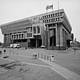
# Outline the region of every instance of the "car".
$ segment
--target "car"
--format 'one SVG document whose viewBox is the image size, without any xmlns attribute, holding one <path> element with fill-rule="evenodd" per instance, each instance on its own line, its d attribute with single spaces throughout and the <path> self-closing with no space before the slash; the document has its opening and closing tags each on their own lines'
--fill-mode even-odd
<svg viewBox="0 0 80 80">
<path fill-rule="evenodd" d="M 45 48 L 44 44 L 43 46 L 42 44 L 41 48 Z"/>
<path fill-rule="evenodd" d="M 14 48 L 22 48 L 20 47 L 22 46 L 18 45 Z"/>
<path fill-rule="evenodd" d="M 10 48 L 21 48 L 21 45 L 19 44 L 10 44 Z"/>
</svg>

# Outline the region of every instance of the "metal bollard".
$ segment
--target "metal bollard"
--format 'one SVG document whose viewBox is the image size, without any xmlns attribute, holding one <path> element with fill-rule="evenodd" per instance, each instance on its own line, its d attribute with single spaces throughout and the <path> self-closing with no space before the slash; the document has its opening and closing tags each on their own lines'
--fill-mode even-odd
<svg viewBox="0 0 80 80">
<path fill-rule="evenodd" d="M 51 59 L 51 61 L 54 62 L 54 56 L 52 54 Z"/>
<path fill-rule="evenodd" d="M 36 59 L 37 59 L 38 56 L 37 53 L 33 53 L 33 58 Z"/>
<path fill-rule="evenodd" d="M 6 49 L 4 49 L 4 54 L 6 54 Z"/>
</svg>

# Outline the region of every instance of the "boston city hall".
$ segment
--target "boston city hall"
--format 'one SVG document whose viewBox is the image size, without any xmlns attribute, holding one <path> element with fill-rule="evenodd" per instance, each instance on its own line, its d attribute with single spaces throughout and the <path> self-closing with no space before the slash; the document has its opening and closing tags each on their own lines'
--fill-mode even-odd
<svg viewBox="0 0 80 80">
<path fill-rule="evenodd" d="M 72 37 L 73 34 L 71 33 L 72 29 L 67 17 L 65 13 L 64 9 L 58 9 L 60 10 L 56 10 L 44 13 L 39 15 L 33 16 L 23 19 L 15 21 L 1 25 L 2 34 L 4 35 L 4 46 L 6 47 L 11 45 L 9 44 L 20 44 L 21 47 L 30 48 L 38 48 L 45 47 L 47 49 L 64 49 L 68 47 L 70 47 L 70 41 L 72 41 L 73 37 L 72 39 L 73 35 Z"/>
</svg>

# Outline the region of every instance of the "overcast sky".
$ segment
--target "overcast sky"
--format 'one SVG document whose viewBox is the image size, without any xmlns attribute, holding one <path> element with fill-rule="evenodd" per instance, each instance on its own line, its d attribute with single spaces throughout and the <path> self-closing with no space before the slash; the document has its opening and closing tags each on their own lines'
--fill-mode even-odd
<svg viewBox="0 0 80 80">
<path fill-rule="evenodd" d="M 14 21 L 20 19 L 22 19 L 27 17 L 32 16 L 46 12 L 46 6 L 50 4 L 54 4 L 53 5 L 54 10 L 58 9 L 58 0 L 0 0 L 0 25 L 8 22 Z M 59 6 L 60 10 L 62 8 L 64 9 L 66 13 L 70 23 L 72 27 L 72 31 L 79 42 L 80 40 L 80 0 L 59 0 Z M 0 41 L 3 42 L 3 36 L 1 32 L 1 29 L 0 31 Z"/>
</svg>

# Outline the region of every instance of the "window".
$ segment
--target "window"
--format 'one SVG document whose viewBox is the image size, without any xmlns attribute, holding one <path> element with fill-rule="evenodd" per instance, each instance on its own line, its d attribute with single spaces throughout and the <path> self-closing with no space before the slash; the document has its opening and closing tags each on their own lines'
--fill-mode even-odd
<svg viewBox="0 0 80 80">
<path fill-rule="evenodd" d="M 46 17 L 48 18 L 48 14 Z"/>
<path fill-rule="evenodd" d="M 25 28 L 27 29 L 27 32 L 32 32 L 32 27 Z"/>
<path fill-rule="evenodd" d="M 13 35 L 11 37 L 13 40 Z"/>
<path fill-rule="evenodd" d="M 54 18 L 54 13 L 53 16 Z"/>
<path fill-rule="evenodd" d="M 51 19 L 49 19 L 49 22 L 51 22 Z"/>
<path fill-rule="evenodd" d="M 52 13 L 51 16 L 52 17 L 53 17 Z"/>
<path fill-rule="evenodd" d="M 62 16 L 63 12 L 60 12 L 60 16 Z"/>
<path fill-rule="evenodd" d="M 60 18 L 58 18 L 58 21 L 60 21 Z"/>
<path fill-rule="evenodd" d="M 40 28 L 41 27 L 37 26 L 37 33 L 40 33 Z"/>
<path fill-rule="evenodd" d="M 48 19 L 47 22 L 48 24 Z"/>
<path fill-rule="evenodd" d="M 15 40 L 15 36 L 14 34 L 14 38 Z"/>
<path fill-rule="evenodd" d="M 58 13 L 55 13 L 55 17 L 59 16 L 58 15 Z"/>
<path fill-rule="evenodd" d="M 56 18 L 56 21 L 58 21 L 58 18 Z"/>
<path fill-rule="evenodd" d="M 16 35 L 17 37 L 18 40 L 18 34 Z"/>
<path fill-rule="evenodd" d="M 52 22 L 55 22 L 55 18 L 54 19 L 53 17 Z"/>
<path fill-rule="evenodd" d="M 44 16 L 41 18 L 44 19 Z"/>
<path fill-rule="evenodd" d="M 24 35 L 22 33 L 22 38 L 24 38 Z"/>
<path fill-rule="evenodd" d="M 27 33 L 27 37 L 30 38 L 28 37 L 32 37 L 32 33 Z"/>
<path fill-rule="evenodd" d="M 33 27 L 33 33 L 36 33 L 36 27 Z"/>
<path fill-rule="evenodd" d="M 50 14 L 49 17 L 50 19 Z"/>
<path fill-rule="evenodd" d="M 45 22 L 46 24 L 46 19 Z"/>
<path fill-rule="evenodd" d="M 17 36 L 15 33 L 15 38 L 16 40 Z"/>
<path fill-rule="evenodd" d="M 21 38 L 21 34 L 19 34 L 19 38 Z"/>
<path fill-rule="evenodd" d="M 45 18 L 47 17 L 46 15 Z"/>
<path fill-rule="evenodd" d="M 61 16 L 59 20 L 63 20 L 63 16 L 62 18 Z"/>
<path fill-rule="evenodd" d="M 58 16 L 61 14 L 58 12 L 57 15 Z"/>
<path fill-rule="evenodd" d="M 44 19 L 43 22 L 44 24 Z"/>
</svg>

